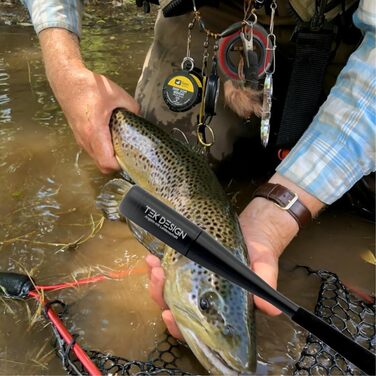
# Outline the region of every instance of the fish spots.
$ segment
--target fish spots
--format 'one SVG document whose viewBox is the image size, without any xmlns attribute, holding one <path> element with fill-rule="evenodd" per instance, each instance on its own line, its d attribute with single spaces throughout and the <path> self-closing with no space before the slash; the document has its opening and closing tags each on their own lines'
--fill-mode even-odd
<svg viewBox="0 0 376 376">
<path fill-rule="evenodd" d="M 219 285 L 219 281 L 217 280 L 215 280 L 213 284 L 216 291 L 219 292 L 220 290 Z"/>
<path fill-rule="evenodd" d="M 180 258 L 180 254 L 173 250 L 169 250 L 168 252 L 165 252 L 164 257 L 165 262 L 169 263 L 171 265 L 177 263 Z"/>
</svg>

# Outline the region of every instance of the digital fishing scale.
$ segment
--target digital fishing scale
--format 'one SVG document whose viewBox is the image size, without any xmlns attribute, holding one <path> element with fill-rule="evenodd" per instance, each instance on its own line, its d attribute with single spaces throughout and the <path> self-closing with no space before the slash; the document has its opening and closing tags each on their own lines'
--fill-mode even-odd
<svg viewBox="0 0 376 376">
<path fill-rule="evenodd" d="M 202 77 L 200 71 L 194 67 L 193 58 L 187 57 L 182 61 L 181 70 L 174 72 L 167 77 L 163 85 L 162 92 L 163 98 L 169 109 L 175 112 L 182 112 L 187 111 L 197 104 L 201 102 L 203 85 L 202 82 Z"/>
</svg>

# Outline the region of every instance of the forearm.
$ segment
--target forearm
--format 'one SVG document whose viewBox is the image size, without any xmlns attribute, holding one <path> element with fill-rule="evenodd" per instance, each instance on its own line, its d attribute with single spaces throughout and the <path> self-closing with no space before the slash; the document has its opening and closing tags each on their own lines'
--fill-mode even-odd
<svg viewBox="0 0 376 376">
<path fill-rule="evenodd" d="M 40 40 L 47 76 L 56 97 L 61 105 L 64 104 L 64 98 L 69 90 L 67 88 L 70 83 L 77 83 L 76 75 L 85 68 L 81 56 L 79 46 L 79 38 L 81 31 L 81 25 L 83 9 L 83 0 L 21 0 L 27 8 L 29 12 L 36 32 Z"/>
<path fill-rule="evenodd" d="M 40 32 L 39 37 L 41 47 L 47 76 L 50 84 L 59 103 L 64 107 L 64 102 L 71 96 L 70 92 L 72 88 L 69 84 L 73 79 L 76 83 L 81 71 L 86 70 L 81 56 L 78 37 L 67 30 L 59 28 L 48 28 Z"/>
</svg>

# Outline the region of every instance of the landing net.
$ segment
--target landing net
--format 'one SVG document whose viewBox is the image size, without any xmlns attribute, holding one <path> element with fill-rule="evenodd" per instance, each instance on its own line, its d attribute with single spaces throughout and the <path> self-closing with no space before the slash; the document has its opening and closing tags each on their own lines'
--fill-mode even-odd
<svg viewBox="0 0 376 376">
<path fill-rule="evenodd" d="M 65 370 L 71 375 L 154 375 L 190 375 L 178 367 L 179 360 L 186 351 L 181 346 L 172 336 L 166 335 L 149 356 L 147 361 L 133 360 L 98 351 L 83 349 L 78 342 L 77 337 L 69 332 L 63 322 L 66 313 L 65 304 L 60 301 L 48 301 L 43 293 L 69 287 L 76 287 L 83 284 L 94 283 L 110 278 L 120 278 L 126 275 L 144 273 L 144 268 L 128 271 L 112 272 L 108 275 L 100 275 L 62 284 L 47 286 L 35 285 L 29 276 L 11 273 L 0 273 L 0 278 L 1 295 L 12 298 L 24 298 L 31 297 L 38 300 L 43 307 L 45 316 L 50 322 L 56 341 L 56 349 Z M 321 278 L 321 284 L 315 309 L 315 314 L 323 319 L 359 344 L 372 352 L 376 351 L 375 322 L 376 303 L 374 298 L 367 297 L 360 297 L 348 289 L 335 274 L 323 270 L 317 271 L 304 267 L 309 273 Z M 358 375 L 363 374 L 360 370 L 313 335 L 308 333 L 305 345 L 295 365 L 292 375 Z"/>
<path fill-rule="evenodd" d="M 316 271 L 306 268 L 310 274 L 314 274 L 321 278 L 321 285 L 318 296 L 317 304 L 315 308 L 315 314 L 367 349 L 374 353 L 376 348 L 375 325 L 375 317 L 376 307 L 374 298 L 367 302 L 347 289 L 345 285 L 340 281 L 336 274 L 322 270 Z M 302 351 L 299 359 L 295 365 L 294 375 L 360 375 L 364 373 L 313 335 L 309 334 L 305 345 Z"/>
</svg>

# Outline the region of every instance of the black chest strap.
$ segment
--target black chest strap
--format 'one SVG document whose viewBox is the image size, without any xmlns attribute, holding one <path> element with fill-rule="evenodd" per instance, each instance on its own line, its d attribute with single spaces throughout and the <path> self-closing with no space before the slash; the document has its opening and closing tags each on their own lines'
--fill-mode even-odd
<svg viewBox="0 0 376 376">
<path fill-rule="evenodd" d="M 277 146 L 282 147 L 289 147 L 294 145 L 299 139 L 311 122 L 319 107 L 323 98 L 321 97 L 324 77 L 331 53 L 332 49 L 332 44 L 336 35 L 332 30 L 316 32 L 309 30 L 302 30 L 297 32 L 296 39 L 296 55 L 293 63 L 293 67 L 284 106 L 279 130 L 277 138 Z"/>
</svg>

